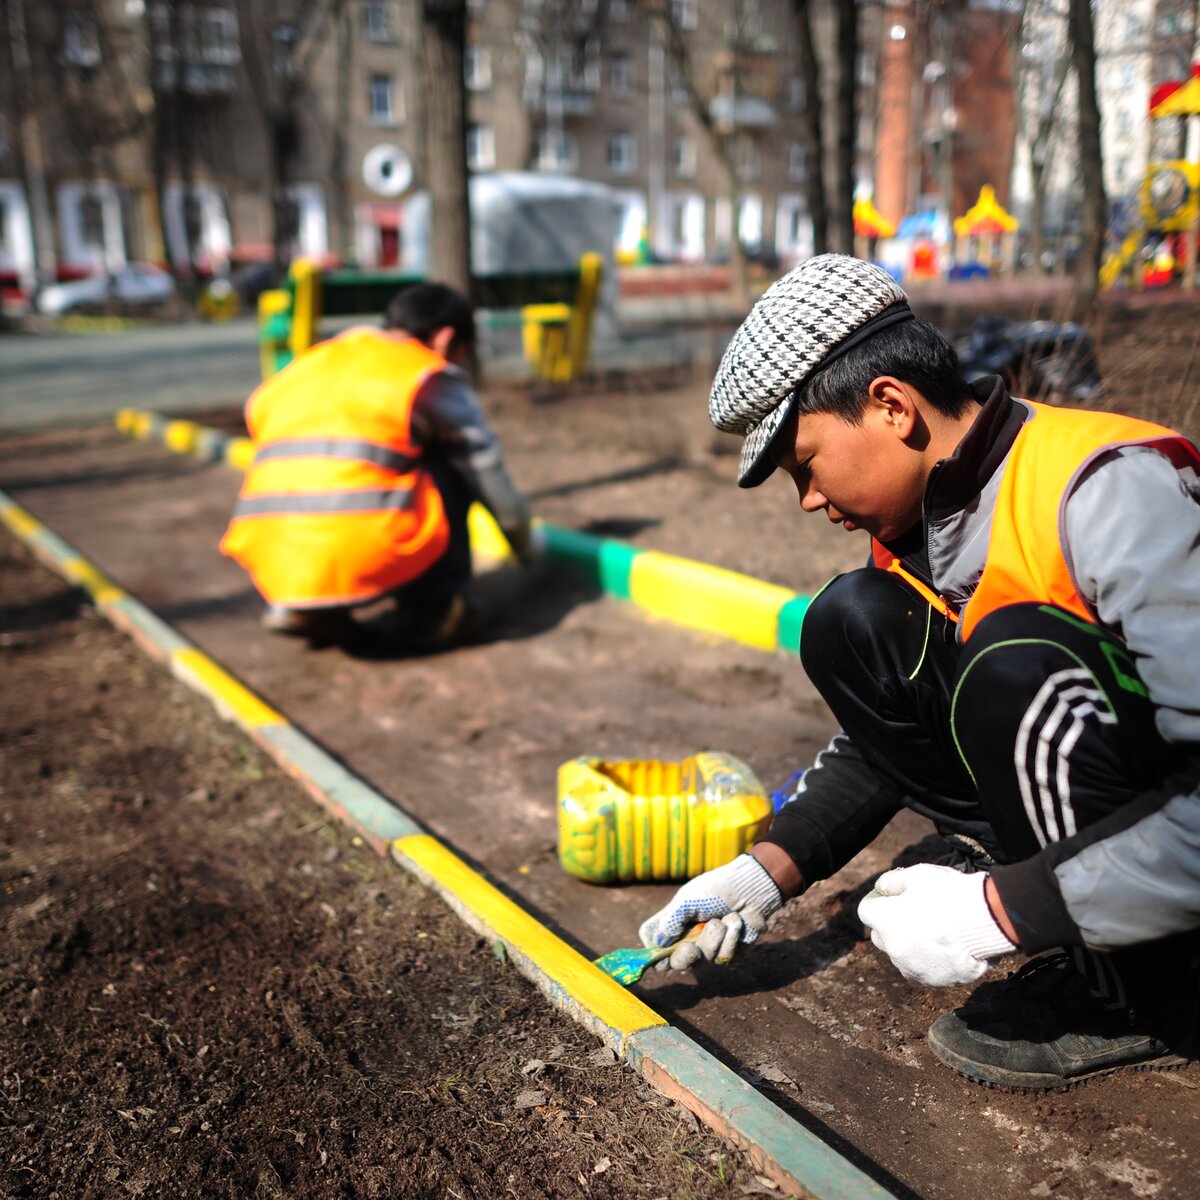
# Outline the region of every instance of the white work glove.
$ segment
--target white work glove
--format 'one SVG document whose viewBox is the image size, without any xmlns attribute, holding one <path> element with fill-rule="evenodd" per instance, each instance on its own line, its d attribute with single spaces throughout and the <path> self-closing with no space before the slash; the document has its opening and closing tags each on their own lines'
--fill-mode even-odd
<svg viewBox="0 0 1200 1200">
<path fill-rule="evenodd" d="M 987 872 L 964 874 L 944 865 L 921 864 L 886 872 L 879 877 L 872 892 L 861 901 L 857 911 L 874 945 L 885 953 L 905 978 L 934 988 L 971 982 L 984 975 L 991 959 L 1016 949 L 992 916 L 983 893 Z"/>
<path fill-rule="evenodd" d="M 639 937 L 644 947 L 666 946 L 678 941 L 688 927 L 702 921 L 708 923 L 696 941 L 682 942 L 670 956 L 656 964 L 656 970 L 687 970 L 701 959 L 726 963 L 732 958 L 739 943 L 753 943 L 766 924 L 767 918 L 782 905 L 782 895 L 768 872 L 753 856 L 742 854 L 730 863 L 702 874 L 684 884 L 666 906 L 643 923 L 639 929 Z"/>
</svg>

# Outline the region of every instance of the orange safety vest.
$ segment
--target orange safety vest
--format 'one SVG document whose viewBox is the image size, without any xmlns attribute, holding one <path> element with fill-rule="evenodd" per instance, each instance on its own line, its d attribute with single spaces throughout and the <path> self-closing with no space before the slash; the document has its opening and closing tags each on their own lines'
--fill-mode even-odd
<svg viewBox="0 0 1200 1200">
<path fill-rule="evenodd" d="M 411 439 L 412 404 L 426 380 L 447 366 L 442 356 L 415 339 L 400 340 L 370 328 L 355 328 L 316 346 L 260 386 L 247 402 L 246 421 L 257 448 L 220 550 L 248 570 L 256 587 L 269 603 L 295 608 L 364 604 L 417 577 L 441 557 L 449 544 L 449 528 L 440 494 L 420 462 L 422 449 Z"/>
<path fill-rule="evenodd" d="M 1099 454 L 1121 446 L 1146 445 L 1164 453 L 1177 468 L 1190 465 L 1200 470 L 1200 451 L 1178 433 L 1157 424 L 1113 413 L 1065 409 L 1031 402 L 1034 414 L 1018 432 L 1004 469 L 992 517 L 988 552 L 979 584 L 961 613 L 960 636 L 965 642 L 985 615 L 1007 605 L 1028 602 L 1053 604 L 1091 623 L 1096 617 L 1079 594 L 1063 549 L 1063 511 L 1074 482 Z M 901 575 L 931 606 L 955 622 L 960 618 L 947 602 L 912 576 L 885 547 L 872 540 L 874 565 Z"/>
</svg>

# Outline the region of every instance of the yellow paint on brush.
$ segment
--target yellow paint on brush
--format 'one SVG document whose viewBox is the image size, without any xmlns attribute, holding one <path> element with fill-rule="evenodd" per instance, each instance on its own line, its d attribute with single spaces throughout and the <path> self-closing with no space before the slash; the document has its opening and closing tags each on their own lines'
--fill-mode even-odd
<svg viewBox="0 0 1200 1200">
<path fill-rule="evenodd" d="M 167 447 L 178 454 L 189 454 L 194 452 L 197 438 L 201 428 L 193 422 L 181 420 L 176 420 L 168 423 L 163 435 L 163 439 Z"/>
<path fill-rule="evenodd" d="M 91 563 L 81 557 L 69 557 L 61 560 L 60 568 L 64 576 L 83 587 L 99 606 L 126 598 L 127 593 L 112 581 Z"/>
<path fill-rule="evenodd" d="M 230 466 L 243 471 L 247 470 L 252 463 L 255 451 L 253 441 L 248 438 L 238 438 L 230 441 L 227 445 L 225 451 L 225 460 Z"/>
<path fill-rule="evenodd" d="M 631 601 L 640 608 L 678 623 L 733 639 L 760 649 L 773 650 L 777 644 L 777 616 L 782 605 L 795 596 L 790 590 L 718 567 L 656 552 L 642 552 L 631 563 L 629 585 Z"/>
<path fill-rule="evenodd" d="M 45 527 L 26 511 L 15 504 L 4 504 L 0 509 L 0 520 L 19 537 L 26 539 L 34 537 Z"/>
<path fill-rule="evenodd" d="M 205 654 L 194 648 L 174 650 L 170 657 L 173 672 L 189 681 L 216 703 L 218 707 L 246 727 L 286 724 L 286 718 L 261 700 Z"/>
<path fill-rule="evenodd" d="M 516 952 L 528 958 L 573 1004 L 581 1006 L 623 1039 L 638 1031 L 667 1024 L 665 1020 L 587 960 L 464 863 L 457 855 L 428 835 L 415 835 L 395 840 L 393 850 L 429 876 L 438 889 L 448 894 Z"/>
</svg>

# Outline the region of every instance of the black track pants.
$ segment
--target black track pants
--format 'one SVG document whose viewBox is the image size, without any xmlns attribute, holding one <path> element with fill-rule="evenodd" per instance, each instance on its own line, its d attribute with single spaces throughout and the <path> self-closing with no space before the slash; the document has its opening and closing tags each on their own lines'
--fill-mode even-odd
<svg viewBox="0 0 1200 1200">
<path fill-rule="evenodd" d="M 935 613 L 899 578 L 872 567 L 840 576 L 815 599 L 805 619 L 801 647 L 804 666 L 854 745 L 880 776 L 905 792 L 908 804 L 944 831 L 965 833 L 982 843 L 999 862 L 1020 862 L 1117 811 L 1178 767 L 1181 756 L 1156 731 L 1154 710 L 1131 657 L 1119 641 L 1101 629 L 1051 605 L 1023 604 L 1000 609 L 981 621 L 965 647 L 955 640 L 952 623 Z M 1123 961 L 1142 967 L 1159 956 L 1155 946 L 1095 958 L 1088 976 L 1109 999 L 1125 1001 L 1124 988 L 1110 967 Z"/>
</svg>

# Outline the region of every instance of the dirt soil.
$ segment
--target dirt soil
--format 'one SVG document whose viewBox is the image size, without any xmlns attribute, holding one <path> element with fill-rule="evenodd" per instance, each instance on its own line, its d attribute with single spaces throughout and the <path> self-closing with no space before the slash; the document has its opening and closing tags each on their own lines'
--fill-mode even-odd
<svg viewBox="0 0 1200 1200">
<path fill-rule="evenodd" d="M 640 1197 L 740 1195 L 757 1184 L 744 1159 L 679 1107 L 661 1098 L 541 996 L 436 897 L 332 823 L 255 747 L 91 610 L 6 534 L 0 535 L 0 632 L 7 685 L 0 694 L 2 946 L 0 963 L 0 1195 L 17 1197 Z"/>
<path fill-rule="evenodd" d="M 671 885 L 595 889 L 565 876 L 555 857 L 555 769 L 573 756 L 676 758 L 706 746 L 738 753 L 773 787 L 825 745 L 834 723 L 792 656 L 763 653 L 650 620 L 550 570 L 491 572 L 476 582 L 499 612 L 494 638 L 437 658 L 370 663 L 264 636 L 257 622 L 262 606 L 242 573 L 215 551 L 236 494 L 237 477 L 224 466 L 198 464 L 98 427 L 12 438 L 0 445 L 0 485 L 344 760 L 466 855 L 575 945 L 593 955 L 633 941 L 639 920 L 669 897 Z M 908 985 L 863 938 L 853 910 L 876 872 L 920 855 L 929 826 L 905 814 L 842 872 L 778 913 L 761 945 L 726 968 L 679 979 L 651 976 L 638 990 L 650 1004 L 899 1195 L 948 1200 L 1037 1196 L 1080 1200 L 1192 1196 L 1200 1145 L 1199 1070 L 1117 1077 L 1050 1098 L 990 1091 L 970 1085 L 934 1061 L 923 1041 L 930 1020 L 967 996 L 965 988 L 936 992 Z M 713 434 L 705 416 L 706 371 L 697 365 L 695 381 L 630 379 L 554 399 L 494 388 L 487 396 L 515 473 L 544 519 L 721 565 L 810 593 L 831 575 L 865 561 L 864 540 L 801 514 L 785 480 L 745 493 L 734 487 L 736 445 Z M 1107 310 L 1099 332 L 1108 405 L 1179 422 L 1194 435 L 1195 308 L 1133 305 Z M 186 840 L 209 871 L 224 861 L 206 850 L 220 817 Z M 97 738 L 88 722 L 72 717 L 79 748 Z M 259 810 L 256 781 L 247 781 L 243 799 Z M 89 1069 L 78 1048 L 65 1048 L 82 1074 Z M 290 823 L 275 826 L 286 859 Z M 193 988 L 179 1010 L 207 1000 Z M 213 418 L 235 428 L 236 413 Z"/>
</svg>

